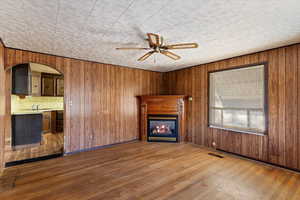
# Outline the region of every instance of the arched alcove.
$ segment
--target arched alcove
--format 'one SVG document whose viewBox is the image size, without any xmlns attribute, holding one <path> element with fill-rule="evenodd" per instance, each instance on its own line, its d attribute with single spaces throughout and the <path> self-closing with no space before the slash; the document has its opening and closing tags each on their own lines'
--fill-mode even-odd
<svg viewBox="0 0 300 200">
<path fill-rule="evenodd" d="M 56 157 L 64 154 L 64 130 L 65 124 L 63 119 L 65 109 L 64 96 L 64 75 L 60 69 L 49 65 L 41 64 L 42 62 L 19 62 L 21 63 L 11 66 L 6 64 L 6 86 L 7 90 L 6 95 L 6 124 L 4 154 L 4 161 L 8 167 L 9 166 L 20 163 L 25 160 L 31 159 L 37 159 L 45 157 Z M 28 115 L 33 116 L 42 116 L 41 120 L 34 121 L 38 126 L 42 127 L 42 132 L 38 143 L 30 142 L 33 144 L 24 144 L 16 143 L 15 124 L 16 120 L 19 119 L 25 120 Z M 16 68 L 22 66 L 27 66 L 30 72 L 28 75 L 29 76 L 31 93 L 27 95 L 21 95 L 13 92 L 13 88 Z M 53 94 L 45 93 L 44 88 L 47 88 L 47 84 L 53 87 Z M 37 90 L 41 93 L 36 93 Z M 20 134 L 19 137 L 23 137 Z"/>
<path fill-rule="evenodd" d="M 93 62 L 70 58 L 9 48 L 5 48 L 5 69 L 9 69 L 17 64 L 26 63 L 35 63 L 47 65 L 61 72 L 64 76 L 64 83 L 65 89 L 64 96 L 65 108 L 64 112 L 65 116 L 64 127 L 64 150 L 66 154 L 89 150 L 103 146 L 118 143 L 139 139 L 139 121 L 138 114 L 139 110 L 136 95 L 161 94 L 162 74 L 158 72 L 122 67 L 114 65 Z M 10 101 L 10 90 L 11 78 L 10 70 L 6 70 L 4 75 L 5 79 L 5 102 Z M 10 129 L 10 107 L 6 105 L 5 123 L 6 131 Z"/>
</svg>

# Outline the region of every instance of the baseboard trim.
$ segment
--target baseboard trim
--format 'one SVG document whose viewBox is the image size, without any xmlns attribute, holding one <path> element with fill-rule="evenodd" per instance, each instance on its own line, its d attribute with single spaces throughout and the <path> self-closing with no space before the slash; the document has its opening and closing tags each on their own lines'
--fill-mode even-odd
<svg viewBox="0 0 300 200">
<path fill-rule="evenodd" d="M 13 161 L 5 163 L 5 167 L 10 167 L 23 164 L 28 163 L 39 161 L 47 160 L 50 159 L 60 157 L 61 157 L 64 155 L 61 153 L 57 154 L 55 154 L 39 157 L 27 159 L 15 161 Z"/>
<path fill-rule="evenodd" d="M 222 152 L 227 154 L 242 158 L 252 161 L 253 161 L 267 165 L 274 167 L 275 167 L 287 170 L 294 172 L 300 173 L 300 170 L 284 166 L 276 164 L 270 162 L 264 161 L 249 157 L 235 153 L 230 152 L 220 149 L 217 148 L 216 151 Z"/>
<path fill-rule="evenodd" d="M 82 149 L 70 152 L 64 153 L 64 155 L 70 155 L 82 152 L 92 151 L 95 150 L 102 149 L 110 147 L 121 144 L 131 143 L 134 142 L 139 141 L 139 139 L 135 139 L 127 141 L 116 143 L 106 145 L 98 146 L 95 147 Z"/>
</svg>

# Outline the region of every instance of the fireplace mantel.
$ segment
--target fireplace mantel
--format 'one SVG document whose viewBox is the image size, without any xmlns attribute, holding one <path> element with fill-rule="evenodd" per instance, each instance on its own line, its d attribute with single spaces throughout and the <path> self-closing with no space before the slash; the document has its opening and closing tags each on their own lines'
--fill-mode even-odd
<svg viewBox="0 0 300 200">
<path fill-rule="evenodd" d="M 182 142 L 186 141 L 186 130 L 185 126 L 186 116 L 186 106 L 187 96 L 183 95 L 156 95 L 154 96 L 146 95 L 144 96 L 140 96 L 141 110 L 140 115 L 141 113 L 140 122 L 141 120 L 140 126 L 141 128 L 140 133 L 140 137 L 142 141 L 147 141 L 148 125 L 148 116 L 153 115 L 171 115 L 175 116 L 175 114 L 178 118 L 178 142 Z"/>
</svg>

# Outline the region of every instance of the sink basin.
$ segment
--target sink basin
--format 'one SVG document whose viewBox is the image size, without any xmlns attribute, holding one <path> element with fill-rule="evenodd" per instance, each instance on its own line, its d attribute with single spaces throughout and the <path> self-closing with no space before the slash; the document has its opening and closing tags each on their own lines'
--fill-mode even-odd
<svg viewBox="0 0 300 200">
<path fill-rule="evenodd" d="M 52 110 L 52 108 L 40 108 L 42 109 L 37 109 L 40 110 Z"/>
<path fill-rule="evenodd" d="M 54 110 L 56 109 L 50 108 L 42 108 L 37 110 L 33 109 L 35 110 L 29 109 L 23 109 L 20 111 L 24 112 L 23 111 L 25 112 L 30 111 L 46 111 L 50 110 L 48 111 Z"/>
</svg>

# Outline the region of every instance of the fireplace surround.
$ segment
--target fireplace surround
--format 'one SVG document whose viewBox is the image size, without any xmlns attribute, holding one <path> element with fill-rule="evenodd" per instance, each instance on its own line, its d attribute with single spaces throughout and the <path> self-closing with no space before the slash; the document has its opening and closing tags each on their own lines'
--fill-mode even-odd
<svg viewBox="0 0 300 200">
<path fill-rule="evenodd" d="M 185 127 L 186 115 L 186 106 L 187 96 L 183 95 L 162 95 L 150 96 L 140 96 L 140 103 L 141 107 L 140 118 L 140 137 L 142 141 L 155 142 L 182 142 L 186 141 L 186 131 Z"/>
</svg>

